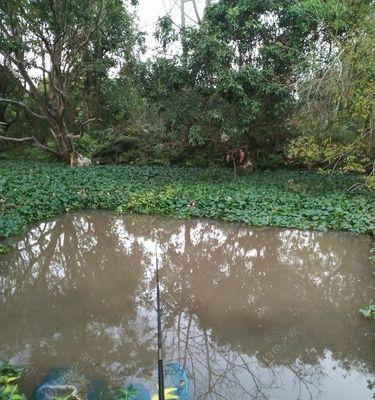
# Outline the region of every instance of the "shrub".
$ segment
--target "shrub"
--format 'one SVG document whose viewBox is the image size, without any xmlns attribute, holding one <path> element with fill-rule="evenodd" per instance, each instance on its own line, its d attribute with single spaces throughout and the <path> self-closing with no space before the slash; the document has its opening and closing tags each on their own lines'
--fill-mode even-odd
<svg viewBox="0 0 375 400">
<path fill-rule="evenodd" d="M 366 166 L 369 162 L 368 158 L 363 155 L 367 153 L 361 143 L 343 144 L 345 143 L 334 143 L 327 139 L 323 139 L 316 136 L 301 136 L 290 141 L 287 154 L 288 163 L 294 165 L 306 167 L 310 170 L 327 170 L 331 171 L 333 170 L 344 173 L 352 172 L 362 174 L 366 172 Z"/>
</svg>

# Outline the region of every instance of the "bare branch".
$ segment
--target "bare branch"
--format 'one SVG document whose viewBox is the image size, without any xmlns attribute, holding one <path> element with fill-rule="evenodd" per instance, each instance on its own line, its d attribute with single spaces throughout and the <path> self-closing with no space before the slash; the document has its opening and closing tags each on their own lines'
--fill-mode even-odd
<svg viewBox="0 0 375 400">
<path fill-rule="evenodd" d="M 53 84 L 52 85 L 57 92 L 64 98 L 66 97 L 66 94 L 62 89 L 58 88 L 55 82 L 55 81 L 52 76 L 51 72 L 47 71 L 49 77 L 49 81 Z"/>
<path fill-rule="evenodd" d="M 44 101 L 34 83 L 28 73 L 25 66 L 26 64 L 23 58 L 23 53 L 20 58 L 18 55 L 16 58 L 6 53 L 0 49 L 0 53 L 10 60 L 17 68 L 18 72 L 29 86 L 29 90 L 23 88 L 32 95 L 37 102 L 40 108 L 48 115 L 52 115 L 52 113 L 46 105 Z"/>
<path fill-rule="evenodd" d="M 36 113 L 30 109 L 31 108 L 24 103 L 23 102 L 9 99 L 1 98 L 0 96 L 0 102 L 4 102 L 16 105 L 20 107 L 22 107 L 31 115 L 35 117 L 40 119 L 47 120 L 47 117 L 43 115 Z"/>
<path fill-rule="evenodd" d="M 33 146 L 51 153 L 57 156 L 61 156 L 59 152 L 49 147 L 44 145 L 41 143 L 34 137 L 16 138 L 12 137 L 0 136 L 0 140 L 4 141 L 20 143 L 25 143 L 30 142 Z"/>
<path fill-rule="evenodd" d="M 4 65 L 0 64 L 0 78 L 2 79 L 6 79 L 10 81 L 20 88 L 23 91 L 30 93 L 27 89 L 25 89 L 19 77 L 16 72 L 11 66 L 4 63 Z"/>
<path fill-rule="evenodd" d="M 196 0 L 192 0 L 192 2 L 194 9 L 197 19 L 199 25 L 201 25 L 202 21 L 200 16 L 198 10 L 196 2 Z"/>
<path fill-rule="evenodd" d="M 11 34 L 9 32 L 0 20 L 0 30 L 6 35 L 8 39 L 11 38 Z"/>
<path fill-rule="evenodd" d="M 178 4 L 177 0 L 174 0 L 174 4 L 180 9 L 182 15 L 182 19 L 183 21 L 187 18 L 192 22 L 195 24 L 198 24 L 198 21 L 194 20 L 184 9 L 183 5 Z M 185 26 L 184 22 L 183 23 L 182 21 L 182 26 L 180 27 L 184 28 Z"/>
<path fill-rule="evenodd" d="M 71 139 L 79 139 L 83 136 L 84 132 L 84 127 L 90 123 L 91 122 L 101 119 L 94 117 L 94 118 L 90 118 L 84 122 L 80 124 L 80 134 L 75 135 L 71 134 L 70 134 L 67 136 Z"/>
<path fill-rule="evenodd" d="M 86 122 L 81 123 L 81 127 L 85 127 L 87 125 L 91 122 L 96 121 L 94 120 L 99 120 L 99 118 L 95 117 L 91 118 L 90 118 L 85 121 Z"/>
</svg>

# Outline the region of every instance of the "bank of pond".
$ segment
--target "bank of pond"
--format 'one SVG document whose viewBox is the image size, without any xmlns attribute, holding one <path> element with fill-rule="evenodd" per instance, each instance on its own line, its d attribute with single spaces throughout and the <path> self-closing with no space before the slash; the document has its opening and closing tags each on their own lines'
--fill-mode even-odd
<svg viewBox="0 0 375 400">
<path fill-rule="evenodd" d="M 375 194 L 364 186 L 359 176 L 338 174 L 327 176 L 313 172 L 285 171 L 265 171 L 238 177 L 235 181 L 230 170 L 214 168 L 205 169 L 151 166 L 107 165 L 84 168 L 74 168 L 58 163 L 44 163 L 20 161 L 0 161 L 0 240 L 23 232 L 32 223 L 66 213 L 86 209 L 106 209 L 124 213 L 157 214 L 180 218 L 210 218 L 232 222 L 243 222 L 253 226 L 270 226 L 303 229 L 325 230 L 341 230 L 372 234 L 375 230 Z M 7 243 L 3 242 L 1 252 L 8 250 Z"/>
</svg>

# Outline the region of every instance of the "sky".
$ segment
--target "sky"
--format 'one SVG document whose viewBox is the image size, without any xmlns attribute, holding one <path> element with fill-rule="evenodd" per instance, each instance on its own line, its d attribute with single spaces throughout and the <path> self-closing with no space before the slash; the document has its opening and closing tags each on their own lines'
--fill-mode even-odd
<svg viewBox="0 0 375 400">
<path fill-rule="evenodd" d="M 181 0 L 139 0 L 138 3 L 134 10 L 138 18 L 138 23 L 140 30 L 146 32 L 146 52 L 142 58 L 146 59 L 153 56 L 155 54 L 154 50 L 157 44 L 153 34 L 155 31 L 158 18 L 165 15 L 169 14 L 172 18 L 176 25 L 181 26 L 181 13 L 180 4 Z M 185 0 L 186 24 L 189 25 L 196 23 L 196 19 L 194 10 L 192 4 L 189 0 Z M 205 0 L 196 0 L 199 13 L 202 15 L 204 8 Z M 31 69 L 32 78 L 41 79 L 41 72 L 37 69 Z M 112 77 L 116 76 L 119 70 L 118 65 L 110 70 L 109 75 Z M 179 46 L 173 46 L 170 51 L 176 54 L 179 50 Z"/>
<path fill-rule="evenodd" d="M 174 22 L 179 26 L 181 25 L 181 10 L 180 6 L 181 0 L 140 0 L 136 10 L 139 20 L 139 27 L 147 33 L 146 41 L 146 45 L 148 49 L 147 54 L 150 54 L 152 48 L 154 48 L 156 43 L 153 36 L 158 18 L 167 14 L 171 16 Z M 185 6 L 186 20 L 187 25 L 195 24 L 197 19 L 191 2 L 187 0 Z M 197 6 L 201 16 L 203 13 L 205 0 L 196 0 Z"/>
</svg>

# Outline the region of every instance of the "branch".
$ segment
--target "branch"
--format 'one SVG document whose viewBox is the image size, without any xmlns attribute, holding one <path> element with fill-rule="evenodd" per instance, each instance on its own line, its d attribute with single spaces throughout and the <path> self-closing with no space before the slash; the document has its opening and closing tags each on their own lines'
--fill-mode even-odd
<svg viewBox="0 0 375 400">
<path fill-rule="evenodd" d="M 26 63 L 23 58 L 23 54 L 21 58 L 17 56 L 17 58 L 10 55 L 5 52 L 0 48 L 0 54 L 1 54 L 12 62 L 17 68 L 18 72 L 24 80 L 29 86 L 29 89 L 24 88 L 22 84 L 23 89 L 31 95 L 35 100 L 38 104 L 41 109 L 48 115 L 52 115 L 51 111 L 44 102 L 43 98 L 42 98 L 33 82 L 26 69 Z M 33 116 L 37 116 L 37 114 Z M 18 81 L 17 77 L 16 78 Z"/>
<path fill-rule="evenodd" d="M 31 93 L 26 89 L 25 89 L 16 73 L 11 67 L 12 66 L 7 65 L 4 63 L 5 64 L 0 64 L 0 79 L 6 79 L 10 81 L 19 88 L 27 93 Z"/>
<path fill-rule="evenodd" d="M 99 118 L 95 117 L 91 118 L 90 118 L 85 121 L 86 122 L 81 123 L 81 127 L 83 128 L 84 127 L 91 122 L 95 121 L 96 120 L 100 120 Z"/>
<path fill-rule="evenodd" d="M 70 134 L 67 136 L 71 139 L 78 139 L 82 138 L 82 137 L 84 133 L 84 127 L 89 124 L 89 123 L 97 120 L 101 121 L 101 119 L 96 117 L 92 117 L 94 118 L 90 118 L 84 122 L 80 124 L 80 134 L 75 135 L 71 134 Z"/>
<path fill-rule="evenodd" d="M 54 4 L 53 0 L 49 0 L 49 3 L 50 9 L 52 13 L 53 18 L 56 24 L 60 31 L 62 30 L 61 27 L 61 26 L 57 18 L 56 13 L 54 9 Z"/>
<path fill-rule="evenodd" d="M 51 115 L 52 115 L 52 113 L 49 109 L 44 102 L 44 100 L 39 93 L 31 78 L 22 63 L 18 64 L 17 65 L 18 69 L 20 73 L 29 86 L 31 92 L 35 100 L 38 104 L 41 109 L 43 109 L 46 114 Z"/>
<path fill-rule="evenodd" d="M 202 21 L 198 11 L 197 5 L 196 4 L 196 0 L 192 0 L 193 5 L 194 9 L 197 19 L 199 25 L 201 25 Z"/>
<path fill-rule="evenodd" d="M 38 148 L 49 152 L 57 156 L 61 156 L 59 152 L 49 147 L 44 145 L 38 141 L 35 137 L 32 137 L 18 138 L 1 136 L 0 134 L 0 140 L 19 143 L 25 143 L 29 142 L 33 144 L 33 146 L 37 147 Z"/>
<path fill-rule="evenodd" d="M 44 67 L 39 65 L 33 64 L 32 67 L 33 68 L 37 69 L 42 71 L 43 73 L 48 74 L 50 82 L 52 83 L 52 85 L 54 88 L 61 96 L 66 97 L 66 95 L 64 91 L 62 89 L 58 88 L 54 80 L 50 71 Z M 7 55 L 8 58 L 15 62 L 21 62 L 9 55 Z M 22 63 L 25 64 L 26 66 L 26 63 Z M 31 93 L 30 90 L 29 93 Z"/>
<path fill-rule="evenodd" d="M 71 48 L 71 52 L 74 58 L 79 52 L 80 52 L 82 48 L 84 48 L 91 38 L 94 32 L 98 30 L 100 25 L 101 24 L 103 20 L 105 15 L 104 2 L 105 1 L 101 0 L 100 5 L 99 11 L 92 28 L 93 29 L 89 30 L 86 36 L 81 43 L 76 46 L 76 48 Z"/>
<path fill-rule="evenodd" d="M 58 88 L 52 76 L 51 72 L 47 71 L 49 78 L 49 79 L 52 84 L 52 85 L 57 92 L 65 99 L 66 98 L 66 94 L 62 89 Z"/>
<path fill-rule="evenodd" d="M 0 96 L 0 102 L 4 102 L 16 105 L 22 107 L 30 114 L 35 117 L 40 119 L 47 120 L 47 117 L 43 115 L 36 113 L 29 108 L 26 104 L 20 101 L 18 101 L 2 98 Z"/>
<path fill-rule="evenodd" d="M 190 17 L 190 15 L 184 10 L 182 8 L 180 5 L 181 4 L 178 4 L 177 0 L 174 0 L 174 4 L 181 10 L 181 13 L 182 11 L 185 17 L 186 17 L 195 24 L 199 24 L 197 23 L 199 22 Z"/>
<path fill-rule="evenodd" d="M 11 35 L 7 29 L 1 21 L 0 22 L 0 30 L 6 35 L 8 39 L 11 38 Z"/>
</svg>

